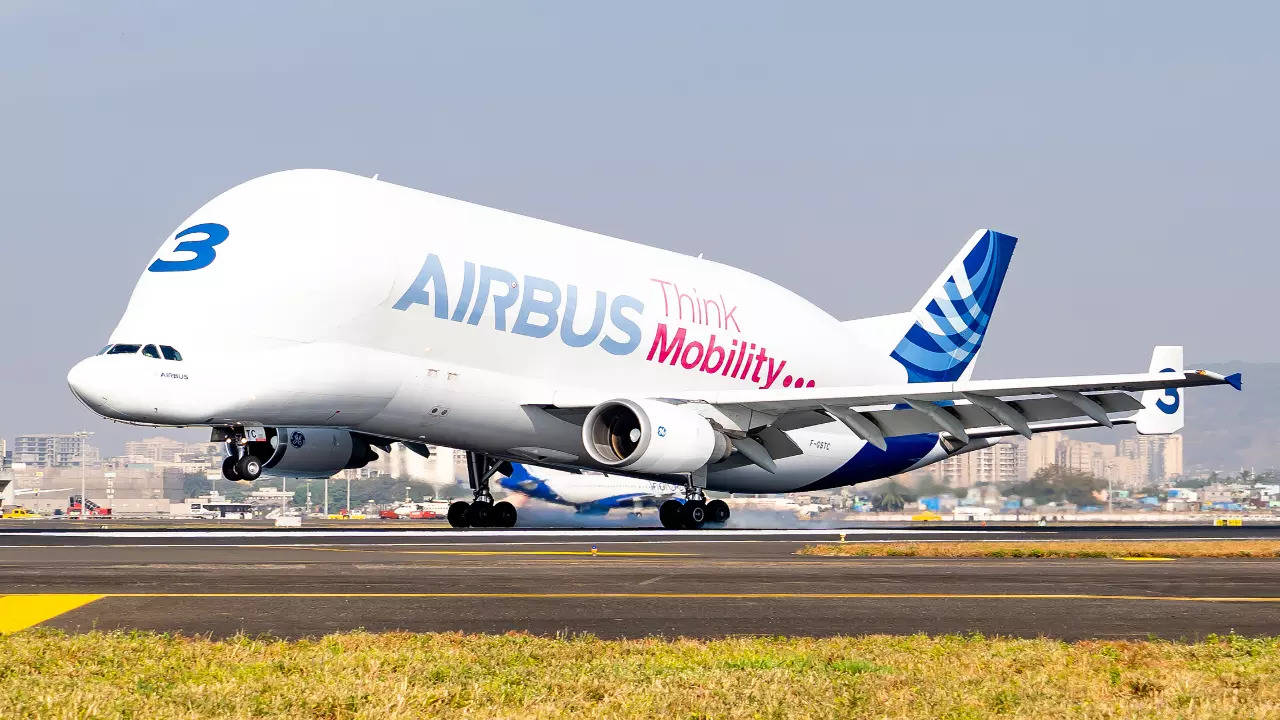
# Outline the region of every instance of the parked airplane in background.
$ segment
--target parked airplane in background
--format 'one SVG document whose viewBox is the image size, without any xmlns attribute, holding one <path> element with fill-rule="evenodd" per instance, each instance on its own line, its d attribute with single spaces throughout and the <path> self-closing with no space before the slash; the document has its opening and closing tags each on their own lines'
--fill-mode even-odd
<svg viewBox="0 0 1280 720">
<path fill-rule="evenodd" d="M 623 510 L 633 514 L 648 508 L 657 508 L 667 515 L 667 522 L 673 522 L 672 513 L 678 513 L 681 503 L 673 497 L 679 492 L 679 487 L 668 483 L 591 472 L 587 473 L 545 468 L 532 471 L 520 463 L 513 463 L 510 474 L 499 478 L 498 483 L 503 489 L 552 504 L 572 507 L 578 514 L 603 515 L 615 510 Z M 722 522 L 729 517 L 728 505 L 722 500 L 711 500 L 706 506 L 708 522 Z"/>
<path fill-rule="evenodd" d="M 228 190 L 199 209 L 164 242 L 137 282 L 123 317 L 102 351 L 71 368 L 67 381 L 77 397 L 102 416 L 145 425 L 208 426 L 229 448 L 226 476 L 253 481 L 263 472 L 316 475 L 365 465 L 397 439 L 424 453 L 426 442 L 467 450 L 474 500 L 449 513 L 454 525 L 514 524 L 515 510 L 494 507 L 488 481 L 512 461 L 552 467 L 591 469 L 684 486 L 679 525 L 699 528 L 707 517 L 704 489 L 770 493 L 844 486 L 891 475 L 989 445 L 1002 436 L 1133 422 L 1140 433 L 1168 433 L 1181 426 L 1186 386 L 1240 384 L 1240 376 L 1182 370 L 1180 347 L 1157 348 L 1148 373 L 976 381 L 970 379 L 1016 240 L 990 229 L 976 232 L 909 312 L 844 322 L 763 277 L 728 266 L 335 171 L 295 170 L 264 176 Z M 855 286 L 846 270 L 830 279 Z"/>
</svg>

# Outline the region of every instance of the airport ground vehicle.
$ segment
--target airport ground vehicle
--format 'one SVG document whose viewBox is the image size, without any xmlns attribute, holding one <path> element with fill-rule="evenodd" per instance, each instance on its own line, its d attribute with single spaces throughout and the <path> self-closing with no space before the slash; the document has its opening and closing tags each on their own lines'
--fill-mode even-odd
<svg viewBox="0 0 1280 720">
<path fill-rule="evenodd" d="M 926 510 L 916 514 L 911 517 L 911 521 L 938 521 L 942 520 L 942 516 L 935 512 Z"/>
<path fill-rule="evenodd" d="M 11 507 L 4 510 L 0 517 L 4 519 L 37 519 L 43 516 L 21 507 Z"/>
<path fill-rule="evenodd" d="M 776 493 L 832 488 L 882 478 L 991 445 L 1004 436 L 1133 423 L 1140 433 L 1169 433 L 1181 427 L 1188 386 L 1241 385 L 1240 376 L 1183 370 L 1181 347 L 1157 347 L 1145 373 L 972 381 L 971 377 L 1016 243 L 1015 237 L 987 229 L 976 231 L 907 312 L 842 322 L 790 290 L 737 268 L 339 172 L 297 169 L 265 176 L 230 189 L 199 209 L 165 240 L 141 276 L 109 344 L 68 372 L 71 391 L 94 412 L 120 421 L 150 425 L 206 425 L 228 447 L 227 478 L 252 481 L 262 473 L 314 478 L 365 465 L 397 441 L 422 454 L 429 443 L 466 450 L 472 497 L 463 513 L 467 526 L 514 525 L 515 509 L 493 501 L 489 481 L 516 462 L 573 471 L 588 469 L 672 484 L 685 498 L 662 517 L 688 529 L 702 526 L 712 508 L 705 491 Z M 240 313 L 231 329 L 191 319 L 226 317 L 228 297 L 280 311 Z M 829 280 L 853 285 L 843 268 Z"/>
<path fill-rule="evenodd" d="M 448 504 L 441 502 L 410 502 L 402 503 L 395 507 L 379 511 L 379 518 L 384 519 L 439 519 L 445 517 L 447 510 Z"/>
<path fill-rule="evenodd" d="M 109 517 L 112 513 L 111 508 L 104 507 L 88 499 L 85 503 L 85 511 L 88 516 L 101 517 Z M 81 513 L 81 497 L 77 495 L 71 497 L 65 514 L 70 517 L 79 517 Z"/>
</svg>

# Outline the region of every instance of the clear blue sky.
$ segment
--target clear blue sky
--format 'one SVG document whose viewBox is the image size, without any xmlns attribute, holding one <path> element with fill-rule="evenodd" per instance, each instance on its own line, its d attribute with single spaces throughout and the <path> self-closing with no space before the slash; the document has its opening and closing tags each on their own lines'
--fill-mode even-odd
<svg viewBox="0 0 1280 720">
<path fill-rule="evenodd" d="M 145 432 L 93 419 L 65 390 L 65 370 L 99 347 L 117 320 L 142 266 L 175 225 L 212 195 L 251 177 L 289 167 L 325 167 L 370 174 L 398 183 L 739 265 L 796 289 L 840 317 L 906 310 L 974 228 L 989 226 L 1022 237 L 978 367 L 977 377 L 1144 369 L 1153 343 L 1185 343 L 1189 360 L 1275 359 L 1280 342 L 1274 326 L 1280 57 L 1275 38 L 1280 16 L 1274 4 L 1132 3 L 638 3 L 626 10 L 616 3 L 10 2 L 0 5 L 0 108 L 4 138 L 0 167 L 5 352 L 0 353 L 0 437 L 28 431 L 98 430 L 108 451 Z M 216 330 L 218 318 L 192 318 Z"/>
</svg>

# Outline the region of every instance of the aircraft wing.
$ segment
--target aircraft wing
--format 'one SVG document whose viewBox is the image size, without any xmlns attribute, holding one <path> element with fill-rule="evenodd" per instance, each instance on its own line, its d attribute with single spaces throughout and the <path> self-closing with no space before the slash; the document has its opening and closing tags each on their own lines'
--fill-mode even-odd
<svg viewBox="0 0 1280 720">
<path fill-rule="evenodd" d="M 776 415 L 797 410 L 821 409 L 825 406 L 866 407 L 898 404 L 912 400 L 931 403 L 967 400 L 969 394 L 990 397 L 1004 397 L 1116 391 L 1126 392 L 1226 384 L 1239 388 L 1240 374 L 1226 376 L 1206 370 L 1189 370 L 1178 376 L 1167 373 L 1138 373 L 1132 374 L 922 383 L 909 383 L 887 386 L 861 386 L 783 390 L 714 391 L 683 395 L 668 395 L 669 399 L 699 401 L 720 405 L 740 405 L 759 412 Z"/>
<path fill-rule="evenodd" d="M 1128 393 L 1158 391 L 1209 385 L 1230 385 L 1240 390 L 1241 374 L 1223 375 L 1205 369 L 1179 372 L 1152 372 L 1132 374 L 966 381 L 780 390 L 702 391 L 664 395 L 661 399 L 676 402 L 703 403 L 714 407 L 767 447 L 780 435 L 772 430 L 791 430 L 838 420 L 861 438 L 883 450 L 886 438 L 921 433 L 946 433 L 964 444 L 972 437 L 988 437 L 1014 433 L 1029 436 L 1035 432 L 1075 427 L 1111 426 L 1118 421 L 1135 421 L 1111 417 L 1112 413 L 1141 411 L 1148 406 Z M 562 408 L 581 407 L 576 399 L 558 397 L 555 405 Z M 1056 422 L 1070 418 L 1089 418 L 1081 422 L 1065 424 Z M 770 448 L 773 458 L 780 455 Z"/>
</svg>

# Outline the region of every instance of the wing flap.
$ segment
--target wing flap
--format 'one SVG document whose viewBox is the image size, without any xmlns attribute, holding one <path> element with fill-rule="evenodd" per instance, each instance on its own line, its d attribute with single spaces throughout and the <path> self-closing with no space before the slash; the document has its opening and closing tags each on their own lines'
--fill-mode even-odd
<svg viewBox="0 0 1280 720">
<path fill-rule="evenodd" d="M 913 408 L 897 409 L 865 412 L 884 432 L 886 438 L 919 433 L 939 432 L 939 427 L 931 418 Z M 1041 397 L 1012 401 L 1008 403 L 1030 423 L 1078 417 L 1082 414 L 1074 405 L 1055 397 Z M 1005 425 L 985 410 L 973 405 L 957 403 L 949 408 L 966 428 L 996 427 Z M 1122 391 L 1087 395 L 1110 413 L 1115 413 L 1139 410 L 1142 406 L 1138 400 Z"/>
</svg>

